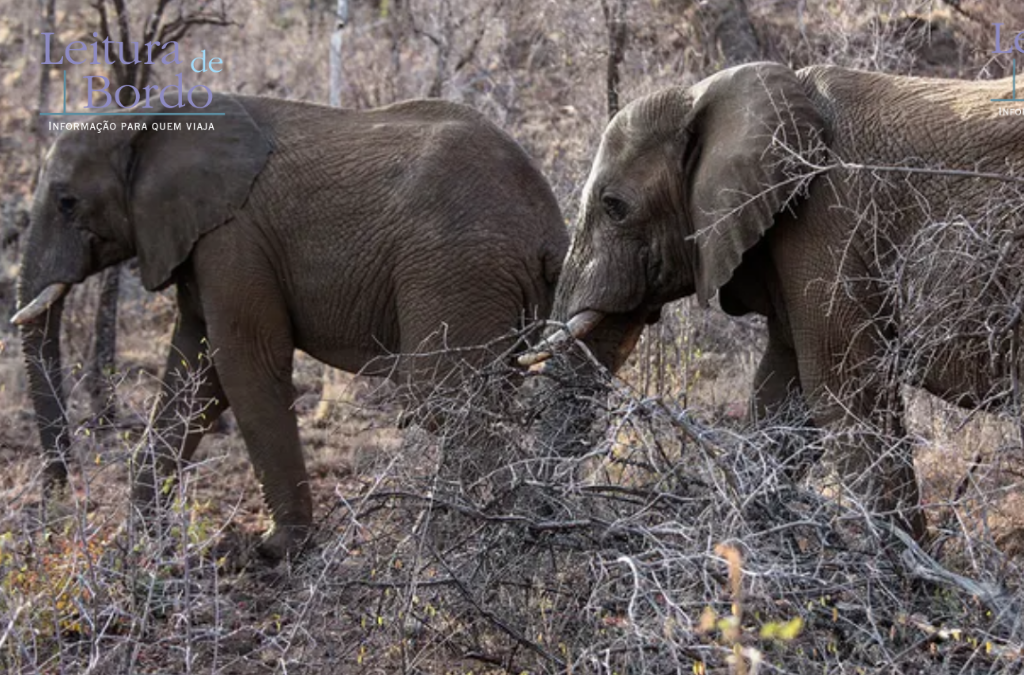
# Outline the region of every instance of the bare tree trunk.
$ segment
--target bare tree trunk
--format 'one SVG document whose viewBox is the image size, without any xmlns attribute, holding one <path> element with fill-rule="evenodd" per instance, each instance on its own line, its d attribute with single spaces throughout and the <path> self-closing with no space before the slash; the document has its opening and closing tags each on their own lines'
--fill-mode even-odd
<svg viewBox="0 0 1024 675">
<path fill-rule="evenodd" d="M 313 37 L 316 28 L 319 26 L 320 20 L 319 12 L 317 6 L 317 0 L 308 0 L 307 11 L 307 29 L 309 38 Z"/>
<path fill-rule="evenodd" d="M 433 42 L 436 48 L 435 73 L 431 84 L 426 94 L 426 98 L 441 98 L 444 84 L 447 79 L 448 65 L 454 29 L 452 23 L 451 6 L 447 0 L 442 0 L 440 12 L 441 16 L 439 30 L 435 33 L 421 33 Z"/>
<path fill-rule="evenodd" d="M 330 85 L 329 102 L 332 107 L 340 107 L 344 80 L 342 64 L 343 31 L 347 23 L 349 9 L 347 0 L 337 0 L 335 27 L 331 37 L 330 49 L 329 76 Z"/>
<path fill-rule="evenodd" d="M 402 43 L 407 34 L 400 8 L 396 8 L 387 16 L 388 25 L 387 29 L 390 41 L 390 60 L 392 74 L 390 80 L 389 103 L 399 99 L 401 91 L 401 81 L 402 57 L 401 53 Z"/>
<path fill-rule="evenodd" d="M 40 33 L 56 33 L 55 24 L 55 8 L 56 0 L 39 0 L 40 20 Z M 38 108 L 39 113 L 48 110 L 50 89 L 50 66 L 40 65 L 40 73 Z M 41 157 L 47 143 L 48 136 L 46 132 L 48 117 L 39 115 L 37 119 L 36 128 L 36 141 L 37 157 Z M 32 192 L 38 177 L 38 172 L 32 172 Z M 45 54 L 40 57 L 40 64 L 46 60 Z M 45 45 L 45 41 L 41 41 L 41 45 Z"/>
<path fill-rule="evenodd" d="M 708 51 L 720 67 L 724 68 L 762 59 L 763 53 L 761 45 L 748 12 L 746 0 L 718 0 L 701 5 L 700 16 L 707 37 Z"/>
<path fill-rule="evenodd" d="M 608 111 L 609 119 L 615 116 L 620 108 L 620 69 L 624 56 L 627 37 L 627 24 L 626 20 L 627 0 L 601 0 L 602 7 L 609 38 L 609 49 L 607 61 L 606 82 Z"/>
</svg>

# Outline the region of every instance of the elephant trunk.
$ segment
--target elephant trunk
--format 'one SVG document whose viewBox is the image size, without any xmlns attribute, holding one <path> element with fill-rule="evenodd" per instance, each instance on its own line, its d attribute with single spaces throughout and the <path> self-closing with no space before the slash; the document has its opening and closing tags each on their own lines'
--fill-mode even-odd
<svg viewBox="0 0 1024 675">
<path fill-rule="evenodd" d="M 551 334 L 529 353 L 520 358 L 520 365 L 529 366 L 543 363 L 543 370 L 549 381 L 544 394 L 545 408 L 539 420 L 538 437 L 557 456 L 583 456 L 593 447 L 594 424 L 600 419 L 600 401 L 607 393 L 605 376 L 593 359 L 612 372 L 621 367 L 643 329 L 645 323 L 629 315 L 607 315 L 597 311 L 585 310 L 569 318 L 564 328 Z M 583 342 L 595 359 L 587 358 L 578 350 L 570 349 L 578 341 Z"/>
<path fill-rule="evenodd" d="M 565 330 L 552 331 L 540 344 L 519 359 L 520 366 L 531 367 L 549 359 L 553 353 L 564 351 L 577 341 L 582 341 L 601 364 L 614 373 L 624 364 L 647 323 L 657 319 L 658 309 L 646 304 L 644 286 L 645 270 L 636 266 L 635 256 L 627 256 L 622 261 L 615 257 L 599 265 L 589 264 L 585 261 L 595 258 L 591 238 L 578 234 L 563 267 L 551 318 L 565 323 Z M 584 219 L 578 226 L 578 231 L 586 232 L 588 220 Z"/>
<path fill-rule="evenodd" d="M 66 408 L 63 390 L 63 376 L 60 353 L 60 335 L 64 293 L 68 287 L 64 284 L 54 284 L 35 294 L 26 291 L 35 291 L 34 285 L 23 277 L 19 285 L 18 304 L 21 309 L 11 321 L 20 326 L 23 354 L 26 364 L 31 396 L 42 445 L 45 454 L 44 487 L 46 491 L 64 486 L 67 479 L 67 453 L 70 443 L 69 427 L 65 413 Z"/>
</svg>

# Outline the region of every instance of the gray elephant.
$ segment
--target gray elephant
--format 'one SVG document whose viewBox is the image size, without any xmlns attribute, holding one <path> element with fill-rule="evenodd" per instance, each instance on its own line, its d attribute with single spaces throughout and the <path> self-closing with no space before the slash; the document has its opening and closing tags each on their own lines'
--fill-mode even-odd
<svg viewBox="0 0 1024 675">
<path fill-rule="evenodd" d="M 334 367 L 354 372 L 370 367 L 403 382 L 427 382 L 444 363 L 382 358 L 444 345 L 469 347 L 501 338 L 534 317 L 547 316 L 569 238 L 556 201 L 544 178 L 514 141 L 474 110 L 443 101 L 413 101 L 371 111 L 345 111 L 299 102 L 216 94 L 205 111 L 224 115 L 198 118 L 157 117 L 87 118 L 86 124 L 114 120 L 114 131 L 64 131 L 47 156 L 31 213 L 31 225 L 19 282 L 19 323 L 50 485 L 66 479 L 67 423 L 64 413 L 59 346 L 62 299 L 68 288 L 100 270 L 137 255 L 143 285 L 152 292 L 175 284 L 179 312 L 164 376 L 164 393 L 155 422 L 162 448 L 158 462 L 163 473 L 191 457 L 204 431 L 184 421 L 195 414 L 186 397 L 174 393 L 213 356 L 197 391 L 208 425 L 231 404 L 275 524 L 262 549 L 271 557 L 291 553 L 311 525 L 312 504 L 293 405 L 292 364 L 296 347 Z M 153 500 L 153 475 L 133 486 L 138 503 Z M 187 128 L 191 119 L 213 126 L 203 131 Z M 483 359 L 483 349 L 462 354 L 465 359 Z M 177 121 L 181 130 L 167 130 L 163 124 Z"/>
<path fill-rule="evenodd" d="M 1024 163 L 1024 123 L 999 114 L 997 99 L 1011 98 L 1011 81 L 969 82 L 889 76 L 834 67 L 811 67 L 796 72 L 781 65 L 758 62 L 723 71 L 689 88 L 670 88 L 632 102 L 608 124 L 583 193 L 578 224 L 557 294 L 554 314 L 610 368 L 619 368 L 641 331 L 669 301 L 695 294 L 704 305 L 717 293 L 723 310 L 734 315 L 754 312 L 767 317 L 768 345 L 755 377 L 753 409 L 760 418 L 781 410 L 795 398 L 805 402 L 816 426 L 843 433 L 836 457 L 847 486 L 882 510 L 900 514 L 918 536 L 925 529 L 909 442 L 887 446 L 883 438 L 902 437 L 900 384 L 915 384 L 955 404 L 997 407 L 1011 401 L 1021 299 L 1021 180 L 1014 177 Z M 962 248 L 951 250 L 942 242 L 963 244 L 973 237 L 992 265 L 973 266 Z"/>
</svg>

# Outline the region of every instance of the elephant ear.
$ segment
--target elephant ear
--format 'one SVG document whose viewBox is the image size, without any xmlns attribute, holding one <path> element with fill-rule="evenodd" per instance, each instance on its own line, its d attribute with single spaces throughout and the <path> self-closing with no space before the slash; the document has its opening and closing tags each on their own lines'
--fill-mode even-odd
<svg viewBox="0 0 1024 675">
<path fill-rule="evenodd" d="M 688 153 L 688 161 L 696 164 L 683 168 L 689 182 L 690 216 L 698 251 L 697 290 L 699 302 L 704 306 L 731 277 L 741 262 L 744 252 L 752 247 L 772 224 L 774 217 L 807 182 L 799 178 L 808 171 L 795 159 L 820 147 L 821 119 L 793 71 L 779 64 L 755 63 L 725 70 L 695 85 L 690 91 L 693 101 L 688 129 L 699 145 L 699 150 Z"/>
<path fill-rule="evenodd" d="M 132 138 L 129 174 L 129 209 L 142 281 L 147 290 L 158 290 L 168 285 L 176 268 L 188 258 L 196 241 L 203 235 L 230 220 L 246 201 L 257 177 L 263 169 L 272 150 L 271 144 L 242 105 L 231 96 L 216 95 L 203 112 L 225 113 L 221 116 L 190 117 L 154 116 L 145 118 L 147 130 L 137 132 Z M 154 124 L 180 123 L 180 129 L 154 130 Z M 187 129 L 187 124 L 212 125 L 212 129 Z"/>
</svg>

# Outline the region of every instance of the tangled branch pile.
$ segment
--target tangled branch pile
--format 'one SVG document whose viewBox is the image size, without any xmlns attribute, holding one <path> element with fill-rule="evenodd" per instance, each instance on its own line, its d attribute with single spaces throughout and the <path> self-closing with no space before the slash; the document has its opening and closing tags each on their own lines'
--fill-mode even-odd
<svg viewBox="0 0 1024 675">
<path fill-rule="evenodd" d="M 303 568 L 314 581 L 300 593 L 307 617 L 347 615 L 340 641 L 354 659 L 409 673 L 455 659 L 493 664 L 511 672 L 719 672 L 731 663 L 736 672 L 856 672 L 1011 672 L 1024 663 L 1021 570 L 982 540 L 969 541 L 973 556 L 955 573 L 944 568 L 909 538 L 830 485 L 826 471 L 818 470 L 808 486 L 791 482 L 773 447 L 784 435 L 814 455 L 828 439 L 780 427 L 753 433 L 709 428 L 666 401 L 642 398 L 620 381 L 606 382 L 594 400 L 605 404 L 587 452 L 568 457 L 527 431 L 529 422 L 559 406 L 548 399 L 504 398 L 487 434 L 473 433 L 480 394 L 491 389 L 498 367 L 469 378 L 475 386 L 433 394 L 432 408 L 443 398 L 450 413 L 437 436 L 411 435 L 397 456 L 385 459 L 363 493 L 340 496 L 332 527 L 337 532 Z M 306 647 L 316 650 L 318 627 L 313 620 Z M 457 465 L 455 473 L 434 467 Z"/>
</svg>

